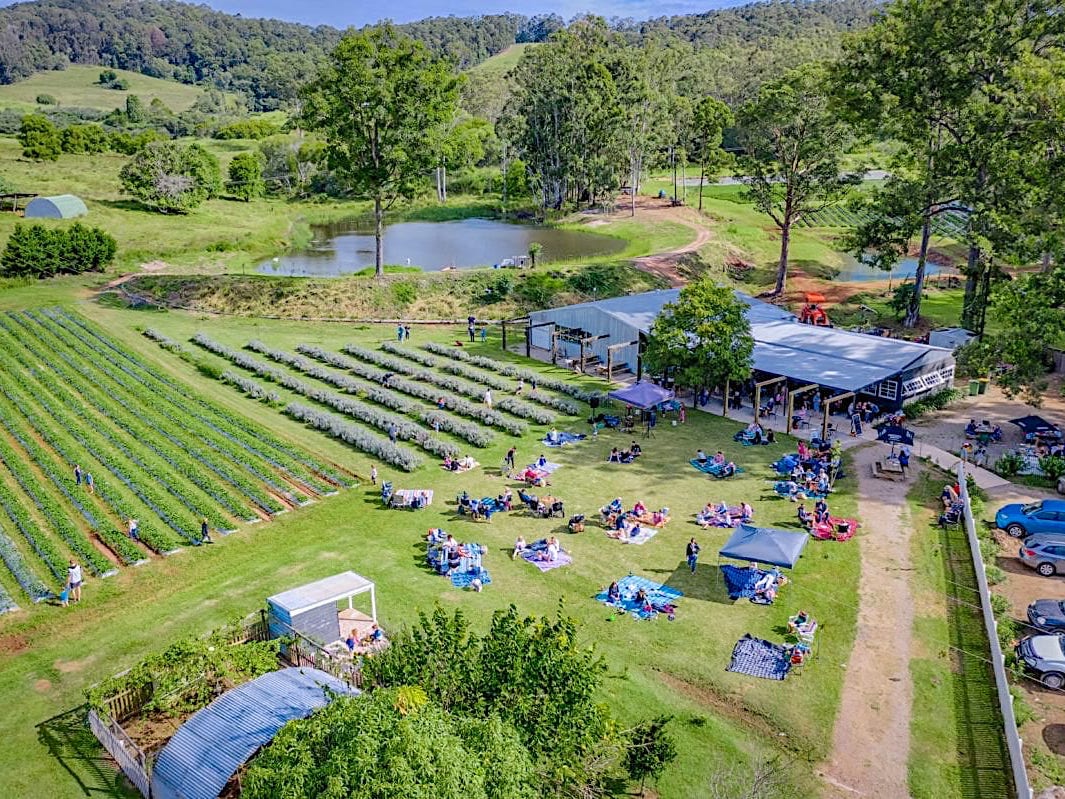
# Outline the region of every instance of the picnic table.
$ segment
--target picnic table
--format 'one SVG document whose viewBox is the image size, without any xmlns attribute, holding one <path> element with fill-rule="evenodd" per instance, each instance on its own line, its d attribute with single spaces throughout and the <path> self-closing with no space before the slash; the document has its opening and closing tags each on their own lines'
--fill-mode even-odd
<svg viewBox="0 0 1065 799">
<path fill-rule="evenodd" d="M 873 472 L 874 476 L 893 480 L 901 480 L 905 478 L 905 473 L 900 461 L 896 458 L 887 458 L 883 460 L 874 462 L 873 467 Z"/>
</svg>

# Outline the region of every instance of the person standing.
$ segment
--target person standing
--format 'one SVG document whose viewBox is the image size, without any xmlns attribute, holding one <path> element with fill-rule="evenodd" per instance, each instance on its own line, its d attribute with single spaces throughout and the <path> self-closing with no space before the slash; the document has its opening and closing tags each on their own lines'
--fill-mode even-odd
<svg viewBox="0 0 1065 799">
<path fill-rule="evenodd" d="M 397 341 L 401 342 L 404 340 L 405 330 L 404 326 L 402 324 L 398 324 L 396 329 L 397 337 Z"/>
<path fill-rule="evenodd" d="M 128 520 L 127 525 L 129 538 L 135 541 L 139 540 L 139 521 L 131 517 Z"/>
<path fill-rule="evenodd" d="M 214 544 L 213 540 L 211 539 L 208 520 L 205 516 L 201 521 L 201 544 Z"/>
<path fill-rule="evenodd" d="M 394 422 L 390 422 L 388 429 L 388 436 L 391 442 L 395 443 L 397 439 L 397 428 Z"/>
<path fill-rule="evenodd" d="M 409 341 L 411 336 L 411 326 L 408 324 L 404 326 L 404 334 L 405 340 Z"/>
<path fill-rule="evenodd" d="M 488 409 L 492 409 L 492 396 L 491 389 L 487 388 L 484 393 L 484 403 Z"/>
<path fill-rule="evenodd" d="M 72 559 L 69 561 L 67 582 L 66 587 L 69 592 L 69 598 L 76 602 L 80 602 L 81 596 L 81 588 L 83 581 L 82 571 L 80 565 Z"/>
<path fill-rule="evenodd" d="M 505 463 L 509 470 L 513 470 L 515 466 L 516 448 L 512 445 L 508 450 L 505 457 Z"/>
<path fill-rule="evenodd" d="M 700 548 L 694 537 L 692 537 L 686 547 L 686 560 L 692 574 L 696 573 L 697 562 L 698 556 L 700 552 Z"/>
<path fill-rule="evenodd" d="M 482 344 L 486 342 L 488 333 L 487 326 L 483 325 L 480 330 L 480 339 Z"/>
<path fill-rule="evenodd" d="M 522 395 L 524 388 L 524 378 L 519 378 L 518 384 L 515 393 L 517 395 Z"/>
<path fill-rule="evenodd" d="M 377 486 L 378 471 L 375 465 L 371 467 L 370 476 L 372 485 Z"/>
<path fill-rule="evenodd" d="M 471 322 L 468 326 L 468 334 L 469 340 L 472 344 L 475 340 L 475 333 L 476 335 L 475 325 Z"/>
<path fill-rule="evenodd" d="M 76 464 L 74 468 L 74 474 L 76 485 L 80 486 L 82 482 L 82 471 L 80 465 Z"/>
<path fill-rule="evenodd" d="M 85 472 L 84 477 L 85 485 L 87 490 L 89 494 L 94 494 L 94 480 L 91 472 Z"/>
</svg>

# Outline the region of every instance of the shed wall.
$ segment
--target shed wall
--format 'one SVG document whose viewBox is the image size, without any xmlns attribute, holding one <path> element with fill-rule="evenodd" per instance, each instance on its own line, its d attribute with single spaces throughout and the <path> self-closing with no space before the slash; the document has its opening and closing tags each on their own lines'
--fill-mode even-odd
<svg viewBox="0 0 1065 799">
<path fill-rule="evenodd" d="M 558 308 L 529 314 L 533 325 L 550 320 L 560 327 L 584 329 L 590 335 L 606 335 L 610 337 L 592 343 L 585 348 L 585 354 L 595 354 L 603 364 L 607 359 L 607 348 L 611 344 L 638 340 L 639 331 L 635 327 L 590 306 L 580 306 L 572 308 Z M 638 347 L 634 345 L 615 350 L 613 360 L 616 366 L 624 365 L 632 372 L 637 370 Z M 532 343 L 534 347 L 550 350 L 553 329 L 549 326 L 532 329 Z M 566 357 L 573 358 L 579 357 L 580 349 L 578 343 L 559 341 L 559 349 Z"/>
</svg>

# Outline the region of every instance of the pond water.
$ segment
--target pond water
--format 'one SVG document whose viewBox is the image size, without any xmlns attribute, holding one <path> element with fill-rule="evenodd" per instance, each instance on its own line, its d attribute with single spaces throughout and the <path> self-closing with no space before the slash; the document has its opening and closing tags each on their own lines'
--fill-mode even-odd
<svg viewBox="0 0 1065 799">
<path fill-rule="evenodd" d="M 506 259 L 527 256 L 529 245 L 537 241 L 543 248 L 537 259 L 538 263 L 617 253 L 625 248 L 626 243 L 620 239 L 590 233 L 472 218 L 446 222 L 400 222 L 384 226 L 384 263 L 391 265 L 413 265 L 428 271 L 436 271 L 449 267 L 495 266 Z M 373 233 L 364 220 L 312 226 L 313 239 L 307 248 L 294 251 L 262 263 L 257 269 L 261 274 L 295 276 L 340 276 L 374 266 L 375 244 Z"/>
<path fill-rule="evenodd" d="M 917 258 L 906 258 L 900 260 L 890 272 L 882 271 L 855 259 L 850 259 L 842 266 L 838 275 L 833 278 L 833 282 L 862 282 L 891 280 L 897 282 L 906 279 L 912 280 L 916 274 L 917 264 Z M 936 275 L 958 275 L 957 270 L 952 267 L 943 266 L 930 262 L 926 262 L 925 274 L 926 279 Z"/>
</svg>

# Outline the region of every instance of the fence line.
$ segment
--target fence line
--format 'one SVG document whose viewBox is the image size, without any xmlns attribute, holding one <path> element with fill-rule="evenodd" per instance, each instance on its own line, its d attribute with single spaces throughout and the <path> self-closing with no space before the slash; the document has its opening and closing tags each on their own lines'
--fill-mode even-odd
<svg viewBox="0 0 1065 799">
<path fill-rule="evenodd" d="M 124 774 L 142 794 L 146 798 L 150 796 L 150 778 L 145 754 L 126 734 L 120 725 L 111 719 L 103 719 L 95 710 L 90 709 L 88 713 L 89 726 L 95 736 L 116 761 Z"/>
<path fill-rule="evenodd" d="M 964 523 L 978 586 L 983 619 L 988 641 L 1007 747 L 1009 754 L 1016 795 L 1019 799 L 1031 799 L 1032 793 L 1027 774 L 1013 706 L 1013 698 L 1010 692 L 1004 658 L 997 631 L 997 625 L 991 605 L 989 587 L 969 495 L 964 462 L 959 462 L 956 467 L 960 497 L 964 505 Z"/>
</svg>

